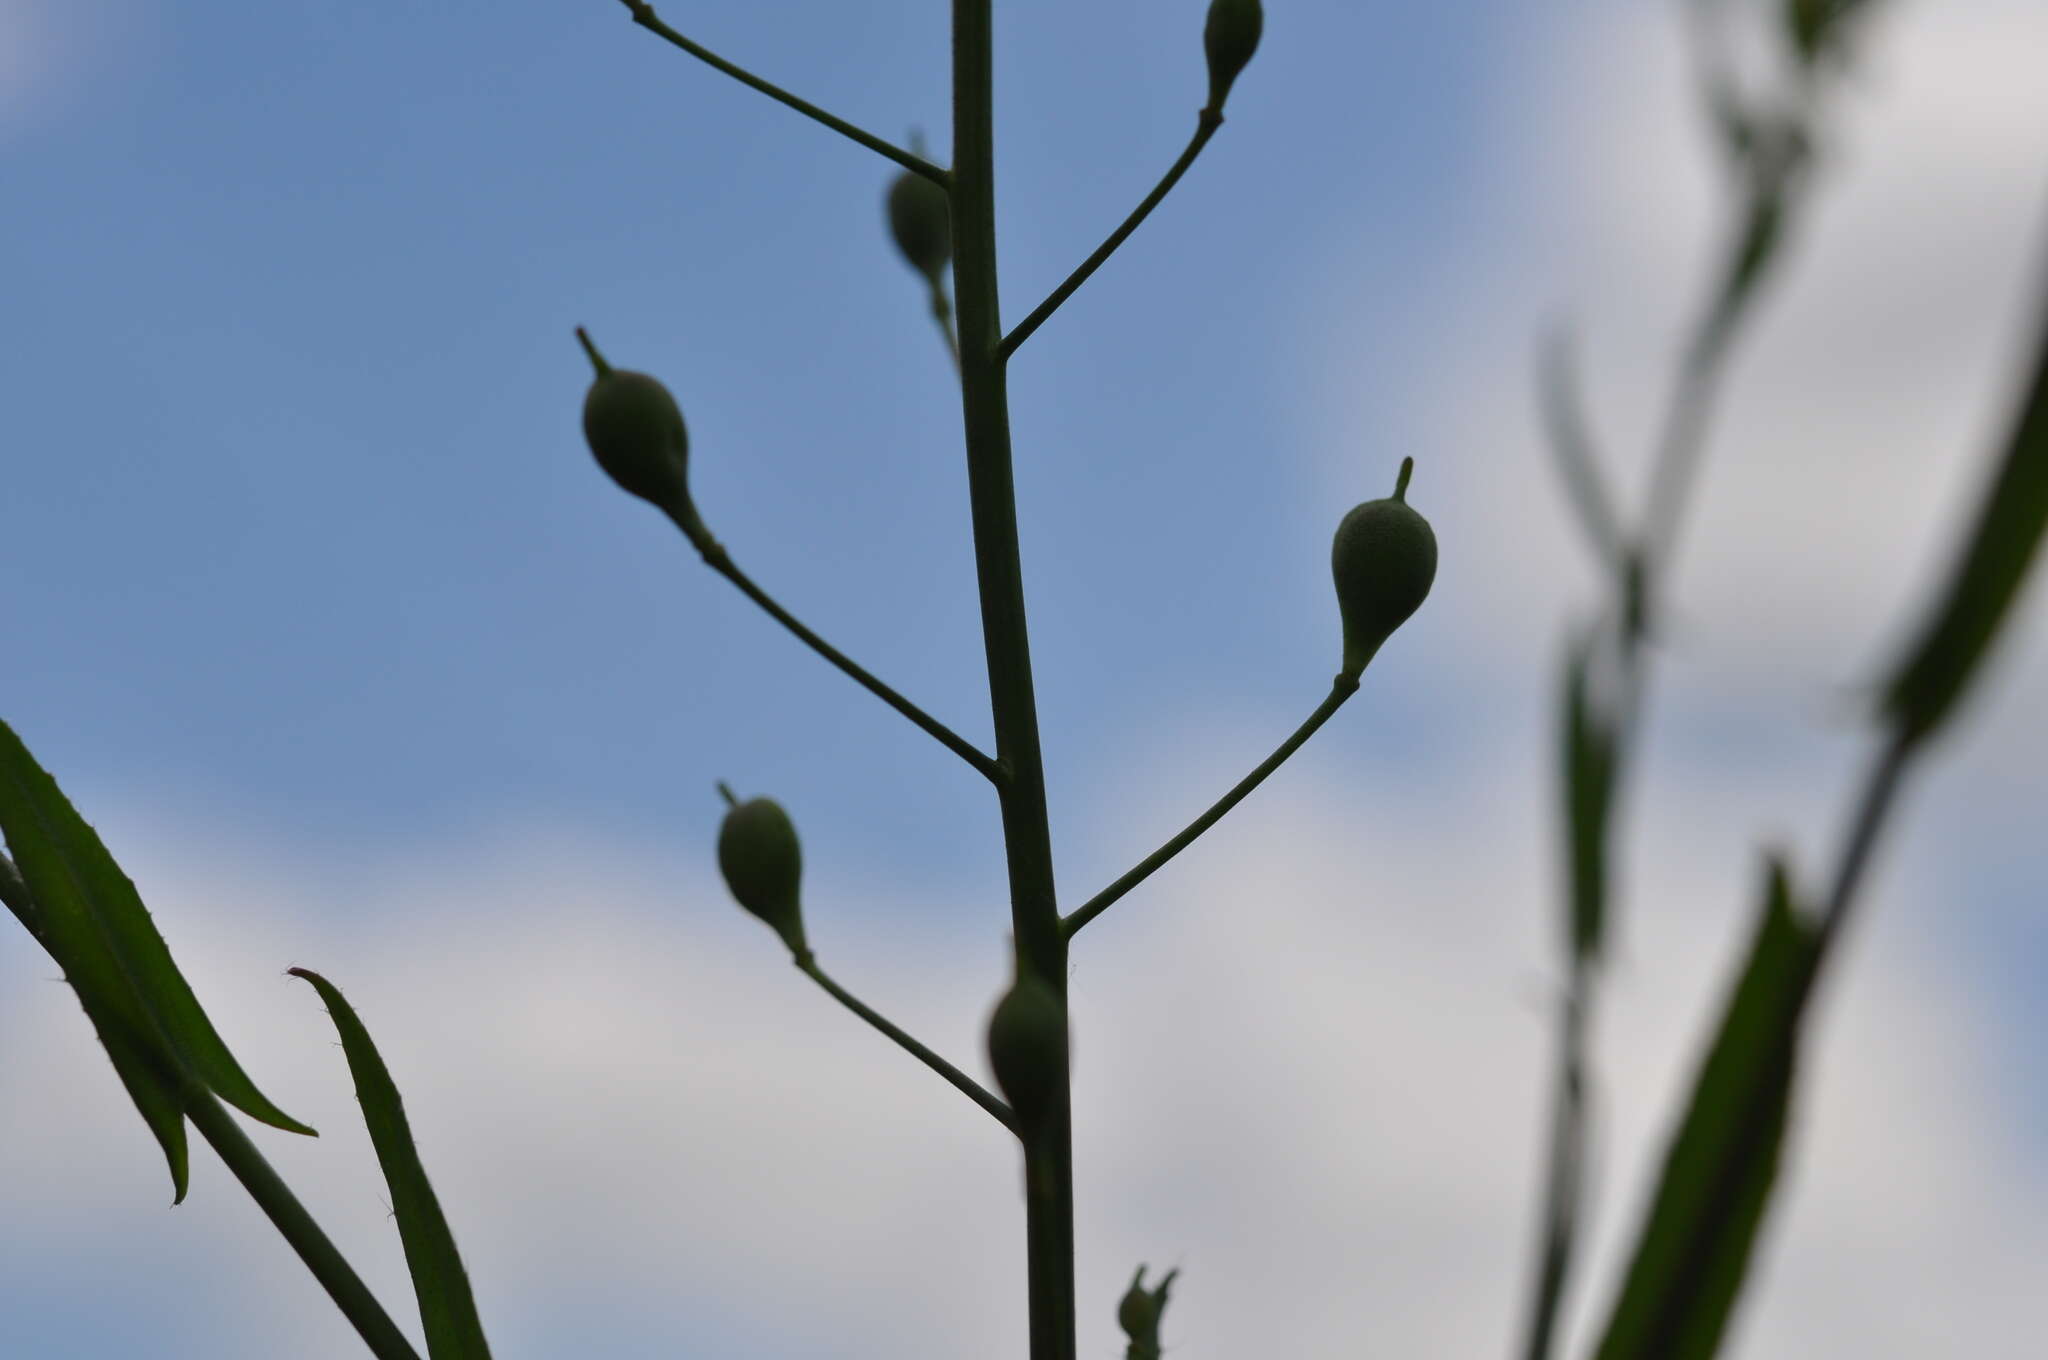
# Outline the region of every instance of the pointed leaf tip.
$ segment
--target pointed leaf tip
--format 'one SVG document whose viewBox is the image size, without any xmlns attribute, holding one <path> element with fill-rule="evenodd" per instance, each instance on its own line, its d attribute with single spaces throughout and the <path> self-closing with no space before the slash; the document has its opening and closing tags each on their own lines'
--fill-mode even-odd
<svg viewBox="0 0 2048 1360">
<path fill-rule="evenodd" d="M 226 1046 L 175 963 L 135 887 L 100 839 L 9 726 L 0 722 L 0 824 L 35 912 L 39 938 L 78 994 L 122 1080 L 172 1162 L 175 1180 L 183 1146 L 184 1083 L 195 1083 L 259 1121 L 287 1131 L 310 1135 L 315 1131 L 282 1112 L 257 1089 Z"/>
<path fill-rule="evenodd" d="M 324 1003 L 340 1038 L 367 1127 L 389 1190 L 428 1345 L 430 1360 L 489 1360 L 489 1352 L 466 1272 L 451 1230 L 419 1158 L 399 1092 L 369 1034 L 338 988 L 310 968 L 294 967 L 287 972 L 312 984 Z"/>
</svg>

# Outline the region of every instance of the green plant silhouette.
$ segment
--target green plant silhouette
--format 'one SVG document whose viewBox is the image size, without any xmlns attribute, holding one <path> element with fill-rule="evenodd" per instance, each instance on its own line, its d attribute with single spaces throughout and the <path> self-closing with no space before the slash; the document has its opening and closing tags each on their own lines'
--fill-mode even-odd
<svg viewBox="0 0 2048 1360">
<path fill-rule="evenodd" d="M 882 197 L 887 234 L 919 282 L 957 370 L 994 749 L 980 749 L 817 634 L 741 570 L 690 494 L 686 417 L 658 377 L 613 365 L 586 330 L 574 333 L 593 371 L 582 416 L 590 454 L 620 488 L 661 510 L 707 565 L 815 652 L 982 775 L 1001 814 L 1015 976 L 990 1009 L 987 1055 L 1001 1095 L 989 1090 L 832 979 L 803 928 L 799 832 L 779 803 L 714 785 L 727 803 L 716 855 L 735 900 L 774 931 L 803 975 L 985 1110 L 1017 1143 L 1025 1210 L 1032 1360 L 1078 1360 L 1068 984 L 1077 935 L 1216 824 L 1360 692 L 1376 654 L 1428 598 L 1438 565 L 1435 530 L 1409 498 L 1414 459 L 1386 469 L 1391 494 L 1332 515 L 1331 686 L 1299 727 L 1179 832 L 1075 907 L 1057 902 L 1013 483 L 1007 364 L 1164 201 L 1225 124 L 1225 101 L 1238 81 L 1252 78 L 1265 19 L 1258 0 L 1212 0 L 1201 28 L 1207 94 L 1186 147 L 1147 196 L 1060 285 L 1006 329 L 998 292 L 990 0 L 952 0 L 952 152 L 945 165 L 854 126 L 704 49 L 639 0 L 621 0 L 634 25 L 894 163 Z M 1670 608 L 1664 581 L 1698 476 L 1726 363 L 1812 194 L 1813 130 L 1872 6 L 1855 0 L 1783 0 L 1779 73 L 1766 89 L 1738 82 L 1725 55 L 1720 5 L 1691 0 L 1702 87 L 1736 199 L 1706 298 L 1679 363 L 1640 513 L 1623 512 L 1589 433 L 1566 336 L 1548 336 L 1537 363 L 1542 416 L 1562 481 L 1604 577 L 1605 607 L 1563 649 L 1557 771 L 1568 886 L 1559 916 L 1567 982 L 1558 1009 L 1552 1111 L 1521 1355 L 1552 1356 L 1581 1233 L 1591 1040 L 1615 911 L 1609 869 L 1619 809 L 1632 786 L 1657 640 Z M 1892 663 L 1868 716 L 1872 752 L 1841 843 L 1823 870 L 1801 870 L 1787 849 L 1765 855 L 1750 944 L 1717 1016 L 1594 1351 L 1598 1360 L 1691 1360 L 1719 1350 L 1777 1182 L 1813 997 L 1861 902 L 1871 856 L 1890 826 L 1899 791 L 1953 719 L 2018 599 L 2048 519 L 2048 305 L 2027 378 L 1975 513 L 1911 643 Z M 418 1352 L 243 1132 L 226 1106 L 284 1131 L 311 1133 L 258 1092 L 215 1030 L 119 864 L 10 727 L 0 724 L 0 897 L 62 969 L 185 1197 L 188 1122 L 211 1144 L 381 1360 L 417 1360 Z M 295 967 L 333 1017 L 394 1208 L 429 1357 L 448 1360 L 489 1355 L 463 1262 L 413 1145 L 401 1099 L 366 1029 L 324 976 Z M 1157 1360 L 1175 1269 L 1148 1288 L 1141 1264 L 1116 1310 L 1131 1360 Z"/>
</svg>

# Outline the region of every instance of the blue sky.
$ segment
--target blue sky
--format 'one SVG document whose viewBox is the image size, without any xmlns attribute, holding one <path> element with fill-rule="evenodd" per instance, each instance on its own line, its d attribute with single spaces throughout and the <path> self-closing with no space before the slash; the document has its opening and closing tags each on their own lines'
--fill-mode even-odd
<svg viewBox="0 0 2048 1360">
<path fill-rule="evenodd" d="M 230 1041 L 277 1100 L 325 1135 L 275 1152 L 401 1316 L 402 1267 L 324 1018 L 283 967 L 320 967 L 358 1001 L 405 1087 L 502 1356 L 1022 1354 L 1012 1166 L 968 1106 L 794 980 L 710 866 L 720 778 L 788 805 L 803 835 L 813 939 L 844 982 L 966 1064 L 1003 971 L 1006 922 L 995 811 L 972 773 L 778 631 L 593 468 L 579 433 L 583 323 L 616 363 L 662 376 L 688 416 L 698 505 L 742 565 L 812 625 L 971 738 L 988 732 L 952 374 L 880 217 L 892 166 L 656 43 L 611 0 L 417 7 L 0 0 L 1 308 L 16 338 L 3 373 L 5 714 L 121 856 Z M 1083 1345 L 1112 1348 L 1109 1305 L 1138 1260 L 1184 1264 L 1167 1336 L 1185 1356 L 1326 1351 L 1361 1335 L 1422 1355 L 1503 1346 L 1517 1316 L 1551 981 L 1550 710 L 1559 639 L 1598 599 L 1536 435 L 1529 371 L 1540 326 L 1573 317 L 1615 475 L 1632 488 L 1718 202 L 1668 6 L 1356 5 L 1277 2 L 1224 130 L 1159 215 L 1019 353 L 1011 377 L 1020 509 L 1061 885 L 1071 901 L 1117 874 L 1251 766 L 1320 699 L 1339 655 L 1327 536 L 1352 502 L 1385 493 L 1404 454 L 1445 554 L 1434 597 L 1374 664 L 1361 697 L 1244 810 L 1083 936 L 1076 960 L 1086 1277 L 1104 1298 Z M 2048 103 L 2033 66 L 2048 25 L 2021 0 L 1896 6 L 1834 114 L 1817 211 L 1740 362 L 1688 540 L 1628 855 L 1626 942 L 1606 1023 L 1600 1258 L 1611 1256 L 1752 891 L 1757 845 L 1782 839 L 1818 879 L 1863 745 L 1850 696 L 1912 621 L 2003 417 L 2039 262 Z M 1983 696 L 1912 798 L 1827 1017 L 1805 1145 L 1740 1353 L 1923 1355 L 1967 1316 L 1974 1354 L 2015 1355 L 2048 1192 L 2042 986 L 2040 591 Z M 302 1272 L 202 1150 L 192 1202 L 166 1215 L 160 1164 L 44 957 L 0 934 L 0 1220 L 0 1355 L 343 1356 L 358 1353 Z M 1003 8 L 998 123 L 1005 314 L 1019 318 L 1113 225 L 1181 148 L 1202 97 L 1199 3 Z M 668 6 L 684 31 L 880 134 L 947 142 L 945 5 Z"/>
<path fill-rule="evenodd" d="M 74 593 L 37 591 L 21 623 L 80 646 L 36 674 L 74 729 L 73 767 L 157 768 L 204 789 L 272 789 L 281 832 L 419 836 L 577 791 L 652 829 L 673 826 L 675 755 L 641 739 L 690 672 L 692 705 L 725 713 L 732 746 L 703 756 L 737 775 L 783 741 L 769 699 L 831 708 L 837 763 L 885 760 L 901 744 L 885 715 L 770 635 L 649 516 L 588 476 L 575 423 L 585 371 L 566 333 L 585 322 L 619 360 L 667 375 L 692 421 L 699 497 L 744 564 L 890 667 L 964 725 L 983 721 L 962 489 L 943 362 L 876 216 L 890 167 L 656 44 L 603 5 L 418 14 L 401 7 L 248 15 L 152 9 L 84 93 L 12 134 L 11 176 L 41 211 L 17 222 L 11 310 L 38 342 L 16 372 L 19 446 L 45 449 L 15 484 L 37 511 L 13 546 Z M 1411 241 L 1473 230 L 1460 201 L 1493 22 L 1464 33 L 1419 30 L 1440 112 L 1409 126 L 1418 62 L 1314 71 L 1317 40 L 1277 25 L 1267 55 L 1329 91 L 1308 121 L 1344 120 L 1340 138 L 1227 136 L 1166 217 L 1018 363 L 1018 429 L 1044 647 L 1095 655 L 1121 684 L 1070 691 L 1048 673 L 1048 726 L 1090 738 L 1131 725 L 1112 697 L 1174 684 L 1195 600 L 1285 598 L 1287 566 L 1259 540 L 1200 534 L 1135 565 L 1120 548 L 1138 525 L 1278 517 L 1304 490 L 1288 448 L 1285 355 L 1244 340 L 1287 328 L 1337 251 L 1378 240 L 1371 295 L 1415 307 Z M 1199 98 L 1200 54 L 1164 10 L 1109 23 L 1093 59 L 1052 21 L 1006 26 L 1004 228 L 1016 315 L 1083 253 L 1179 146 Z M 945 122 L 944 19 L 821 7 L 727 18 L 707 35 L 886 133 Z M 1263 651 L 1295 639 L 1307 619 L 1242 608 L 1215 645 Z M 1294 186 L 1331 175 L 1333 154 L 1359 164 L 1310 214 L 1283 208 Z M 415 797 L 392 798 L 389 734 L 405 725 Z M 1379 494 L 1395 459 L 1383 454 L 1357 488 Z M 1322 538 L 1327 508 L 1294 537 Z M 119 541 L 153 569 L 107 555 Z"/>
</svg>

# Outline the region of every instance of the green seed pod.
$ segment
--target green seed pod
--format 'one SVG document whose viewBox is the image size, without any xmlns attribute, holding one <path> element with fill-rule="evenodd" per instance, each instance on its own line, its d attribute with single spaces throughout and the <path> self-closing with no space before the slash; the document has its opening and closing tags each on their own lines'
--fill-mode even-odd
<svg viewBox="0 0 2048 1360">
<path fill-rule="evenodd" d="M 1404 502 L 1414 460 L 1404 458 L 1393 496 L 1356 505 L 1341 521 L 1332 544 L 1332 568 L 1343 626 L 1343 675 L 1356 680 L 1387 637 L 1418 609 L 1430 591 L 1437 565 L 1437 543 L 1429 522 Z"/>
<path fill-rule="evenodd" d="M 1225 100 L 1233 83 L 1254 55 L 1262 34 L 1263 14 L 1260 0 L 1212 0 L 1205 23 L 1204 42 L 1209 78 L 1209 96 L 1205 112 L 1220 118 Z"/>
<path fill-rule="evenodd" d="M 765 797 L 739 802 L 721 783 L 720 791 L 730 805 L 719 834 L 717 850 L 720 868 L 735 899 L 746 910 L 771 926 L 798 958 L 808 955 L 799 899 L 801 852 L 793 824 L 781 805 Z"/>
<path fill-rule="evenodd" d="M 895 244 L 906 260 L 935 285 L 939 284 L 951 256 L 950 213 L 946 191 L 926 177 L 907 170 L 898 175 L 891 184 L 886 201 L 888 222 Z"/>
<path fill-rule="evenodd" d="M 1118 1308 L 1118 1321 L 1130 1341 L 1127 1353 L 1128 1360 L 1157 1360 L 1160 1355 L 1159 1328 L 1171 1286 L 1178 1274 L 1177 1270 L 1169 1270 L 1155 1289 L 1147 1290 L 1143 1283 L 1146 1267 L 1140 1265 Z"/>
<path fill-rule="evenodd" d="M 1022 1125 L 1027 1128 L 1039 1121 L 1052 1106 L 1063 1078 L 1066 1034 L 1065 1009 L 1049 985 L 1034 975 L 1021 974 L 996 1006 L 989 1023 L 987 1039 L 989 1057 L 996 1080 Z"/>
<path fill-rule="evenodd" d="M 585 397 L 582 420 L 587 442 L 599 465 L 622 489 L 675 514 L 690 513 L 686 473 L 688 439 L 683 417 L 670 392 L 656 379 L 644 373 L 612 369 L 580 326 L 575 332 L 597 371 Z"/>
<path fill-rule="evenodd" d="M 1119 1324 L 1133 1343 L 1141 1343 L 1148 1339 L 1156 1339 L 1160 1313 L 1159 1302 L 1143 1284 L 1146 1267 L 1140 1265 L 1129 1288 L 1118 1305 L 1117 1315 Z"/>
</svg>

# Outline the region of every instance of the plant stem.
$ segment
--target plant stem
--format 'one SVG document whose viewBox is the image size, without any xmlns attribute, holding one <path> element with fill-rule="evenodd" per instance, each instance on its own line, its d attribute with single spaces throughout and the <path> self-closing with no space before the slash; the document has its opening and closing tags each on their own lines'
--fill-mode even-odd
<svg viewBox="0 0 2048 1360">
<path fill-rule="evenodd" d="M 1546 332 L 1539 345 L 1536 368 L 1538 405 L 1548 448 L 1555 457 L 1571 508 L 1576 512 L 1595 555 L 1616 584 L 1626 580 L 1630 548 L 1600 464 L 1581 396 L 1575 341 L 1570 331 L 1560 325 Z"/>
<path fill-rule="evenodd" d="M 1816 972 L 1854 913 L 1858 891 L 1876 843 L 1911 761 L 1920 749 L 1919 737 L 1909 732 L 1894 733 L 1875 758 L 1857 802 L 1851 825 L 1822 913 L 1815 967 Z"/>
<path fill-rule="evenodd" d="M 725 74 L 920 175 L 943 186 L 949 181 L 947 172 L 911 152 L 898 147 L 778 87 L 714 53 L 668 26 L 645 0 L 621 0 L 630 12 L 633 22 Z"/>
<path fill-rule="evenodd" d="M 1648 645 L 1660 617 L 1666 575 L 1702 459 L 1728 357 L 1753 308 L 1779 240 L 1801 202 L 1797 159 L 1740 166 L 1750 176 L 1742 218 L 1725 237 L 1709 303 L 1694 322 L 1680 359 L 1655 448 L 1644 508 L 1632 533 L 1624 535 L 1594 464 L 1566 348 L 1560 336 L 1545 347 L 1543 370 L 1544 411 L 1571 497 L 1599 554 L 1612 567 L 1615 605 L 1612 621 L 1616 691 L 1609 700 L 1612 729 L 1610 788 L 1602 837 L 1613 824 L 1641 722 L 1650 668 Z M 1570 990 L 1560 1024 L 1558 1065 L 1538 1261 L 1525 1351 L 1526 1360 L 1548 1360 L 1575 1249 L 1584 1172 L 1586 1052 L 1594 985 L 1591 962 L 1574 944 Z M 1817 972 L 1838 916 L 1845 913 L 1874 828 L 1881 821 L 1905 755 L 1902 745 L 1887 753 L 1872 782 L 1811 966 Z M 1762 1138 L 1770 1111 L 1762 1106 L 1747 1113 L 1744 1138 Z M 1604 849 L 1593 872 L 1608 873 Z M 1717 73 L 1709 66 L 1706 83 L 1712 94 Z"/>
<path fill-rule="evenodd" d="M 1802 180 L 1782 167 L 1766 182 L 1753 185 L 1741 220 L 1725 235 L 1713 298 L 1695 323 L 1679 364 L 1674 392 L 1666 406 L 1631 561 L 1650 583 L 1635 583 L 1640 597 L 1632 621 L 1637 628 L 1650 626 L 1647 599 L 1672 557 L 1698 471 L 1726 362 L 1743 326 L 1749 321 L 1775 255 L 1773 245 L 1788 233 L 1803 204 Z"/>
<path fill-rule="evenodd" d="M 784 609 L 734 563 L 725 548 L 701 530 L 677 517 L 677 522 L 699 550 L 706 564 L 733 583 L 750 599 L 812 649 L 930 735 L 1000 787 L 1007 777 L 997 762 L 841 652 Z"/>
<path fill-rule="evenodd" d="M 1558 1053 L 1537 1275 L 1524 1353 L 1525 1360 L 1547 1360 L 1551 1353 L 1563 1295 L 1575 1254 L 1578 1222 L 1582 1207 L 1589 1078 L 1586 1057 L 1592 995 L 1590 961 L 1576 951 L 1559 1025 Z"/>
<path fill-rule="evenodd" d="M 1544 415 L 1573 502 L 1600 558 L 1611 567 L 1615 600 L 1612 631 L 1616 688 L 1607 701 L 1612 733 L 1610 788 L 1602 838 L 1613 824 L 1636 746 L 1649 678 L 1648 644 L 1661 616 L 1665 579 L 1703 454 L 1728 356 L 1754 304 L 1778 231 L 1797 206 L 1793 181 L 1781 178 L 1752 184 L 1743 220 L 1725 239 L 1710 301 L 1692 326 L 1663 415 L 1643 511 L 1633 532 L 1625 535 L 1594 463 L 1565 340 L 1556 335 L 1545 346 L 1540 372 Z M 1595 982 L 1591 962 L 1574 942 L 1568 995 L 1560 1022 L 1557 1071 L 1540 1229 L 1540 1247 L 1524 1351 L 1525 1360 L 1548 1360 L 1576 1247 L 1584 1179 L 1588 1034 Z M 1593 872 L 1605 876 L 1609 870 L 1603 848 Z M 1761 1137 L 1761 1113 L 1751 1120 L 1750 1134 Z"/>
<path fill-rule="evenodd" d="M 1070 937 L 1183 850 L 1246 797 L 1307 741 L 1359 687 L 1357 678 L 1339 675 L 1322 703 L 1271 755 L 1193 822 L 1149 856 L 1065 918 L 1061 929 Z"/>
<path fill-rule="evenodd" d="M 999 297 L 995 232 L 991 0 L 953 0 L 954 179 L 951 202 L 963 414 L 977 574 L 998 759 L 1009 776 L 999 787 L 1018 969 L 1032 972 L 1066 1003 L 1066 944 L 1057 906 L 1017 532 Z M 1052 1107 L 1033 1123 L 1024 1141 L 1031 1360 L 1075 1360 L 1073 1196 L 1070 1093 L 1063 1026 Z"/>
<path fill-rule="evenodd" d="M 797 967 L 842 1004 L 950 1083 L 1014 1133 L 1018 1131 L 1015 1117 L 1008 1105 L 905 1031 L 858 999 L 826 974 L 808 952 L 792 959 Z"/>
<path fill-rule="evenodd" d="M 1125 220 L 1091 255 L 1000 343 L 998 355 L 1006 359 L 1073 293 L 1081 286 L 1138 227 L 1182 177 L 1224 121 L 1221 113 L 1204 108 L 1198 116 L 1198 127 L 1182 154 L 1150 193 Z"/>
<path fill-rule="evenodd" d="M 1618 671 L 1608 826 L 1618 806 L 1650 677 L 1647 648 L 1659 611 L 1665 574 L 1698 472 L 1728 355 L 1749 316 L 1787 218 L 1798 210 L 1796 162 L 1776 162 L 1751 182 L 1742 222 L 1725 238 L 1711 301 L 1697 319 L 1681 358 L 1657 442 L 1645 508 L 1632 535 L 1623 536 L 1601 478 L 1597 477 L 1563 338 L 1552 338 L 1544 350 L 1542 393 L 1552 443 L 1594 548 L 1614 568 L 1614 644 Z M 1524 1355 L 1527 1360 L 1548 1360 L 1575 1249 L 1585 1166 L 1585 1085 L 1593 974 L 1584 953 L 1575 946 L 1561 1027 L 1542 1221 L 1542 1240 Z M 1829 908 L 1811 971 L 1819 972 L 1831 934 L 1853 897 L 1854 883 L 1907 754 L 1907 743 L 1898 743 L 1879 764 Z M 1762 1137 L 1767 1110 L 1754 1112 L 1744 1137 Z"/>
<path fill-rule="evenodd" d="M 415 1350 L 331 1241 L 241 1129 L 232 1115 L 211 1093 L 191 1083 L 186 1084 L 185 1113 L 312 1272 L 378 1360 L 420 1360 Z"/>
</svg>

